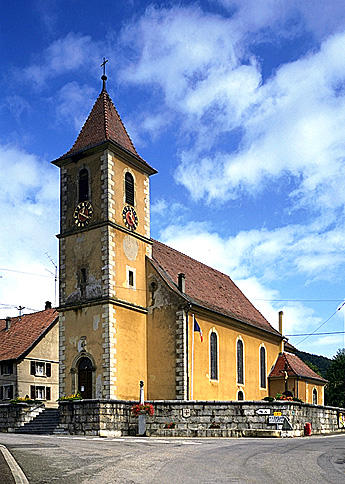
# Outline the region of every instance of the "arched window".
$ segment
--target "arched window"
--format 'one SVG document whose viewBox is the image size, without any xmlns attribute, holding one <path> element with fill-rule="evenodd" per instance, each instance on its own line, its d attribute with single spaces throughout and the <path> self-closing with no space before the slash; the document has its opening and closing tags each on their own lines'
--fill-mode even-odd
<svg viewBox="0 0 345 484">
<path fill-rule="evenodd" d="M 213 330 L 210 335 L 210 368 L 211 380 L 218 380 L 218 340 L 217 335 Z"/>
<path fill-rule="evenodd" d="M 237 400 L 239 401 L 243 401 L 244 399 L 244 395 L 243 391 L 238 391 L 237 396 Z"/>
<path fill-rule="evenodd" d="M 88 170 L 84 168 L 80 170 L 79 175 L 79 202 L 83 202 L 84 201 L 89 200 L 89 189 Z"/>
<path fill-rule="evenodd" d="M 132 175 L 128 172 L 126 172 L 125 177 L 125 203 L 129 204 L 134 206 L 134 180 Z"/>
<path fill-rule="evenodd" d="M 266 388 L 267 383 L 266 382 L 266 351 L 264 346 L 261 346 L 260 349 L 260 387 L 262 388 Z"/>
<path fill-rule="evenodd" d="M 318 401 L 318 397 L 317 390 L 315 387 L 313 390 L 313 404 L 316 404 L 317 406 Z"/>
<path fill-rule="evenodd" d="M 240 338 L 237 341 L 237 383 L 242 384 L 244 384 L 244 351 L 243 342 Z"/>
</svg>

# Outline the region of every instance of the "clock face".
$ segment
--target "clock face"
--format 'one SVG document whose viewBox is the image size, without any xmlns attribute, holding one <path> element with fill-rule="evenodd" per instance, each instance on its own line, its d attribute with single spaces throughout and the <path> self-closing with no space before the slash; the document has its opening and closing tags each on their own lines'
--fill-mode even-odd
<svg viewBox="0 0 345 484">
<path fill-rule="evenodd" d="M 85 227 L 89 222 L 91 218 L 93 213 L 93 209 L 91 203 L 88 201 L 83 201 L 78 204 L 75 209 L 74 214 L 74 218 L 75 224 L 79 227 Z"/>
<path fill-rule="evenodd" d="M 129 206 L 125 206 L 122 213 L 123 217 L 123 220 L 127 228 L 131 230 L 135 230 L 137 228 L 138 222 L 138 218 L 136 213 L 133 207 Z"/>
</svg>

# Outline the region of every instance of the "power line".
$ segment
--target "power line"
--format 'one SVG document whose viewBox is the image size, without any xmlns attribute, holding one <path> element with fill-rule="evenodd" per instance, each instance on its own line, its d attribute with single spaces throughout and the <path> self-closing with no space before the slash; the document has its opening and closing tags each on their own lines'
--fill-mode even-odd
<svg viewBox="0 0 345 484">
<path fill-rule="evenodd" d="M 258 299 L 254 298 L 251 300 L 270 302 L 337 302 L 345 300 L 343 298 L 335 299 Z"/>
<path fill-rule="evenodd" d="M 307 336 L 316 335 L 326 335 L 341 334 L 345 334 L 345 331 L 340 331 L 336 332 L 329 332 L 313 333 L 295 334 L 290 334 L 284 336 L 290 337 Z"/>
<path fill-rule="evenodd" d="M 4 268 L 0 268 L 0 272 L 1 271 L 13 272 L 22 274 L 31 275 L 42 277 L 53 277 L 46 274 L 35 273 L 22 271 L 11 269 Z"/>
<path fill-rule="evenodd" d="M 310 336 L 315 334 L 316 332 L 317 331 L 329 321 L 337 312 L 338 311 L 344 306 L 345 302 L 341 305 L 341 306 L 337 308 L 335 312 L 325 321 L 319 326 L 311 333 L 305 337 L 305 338 L 298 342 L 300 343 L 297 344 L 300 344 L 310 337 Z"/>
</svg>

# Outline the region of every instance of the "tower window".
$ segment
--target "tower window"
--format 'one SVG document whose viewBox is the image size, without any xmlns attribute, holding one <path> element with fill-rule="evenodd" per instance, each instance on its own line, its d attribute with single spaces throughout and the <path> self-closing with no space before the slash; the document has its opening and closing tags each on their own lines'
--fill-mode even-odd
<svg viewBox="0 0 345 484">
<path fill-rule="evenodd" d="M 243 359 L 244 352 L 243 341 L 240 339 L 238 339 L 237 344 L 237 383 L 242 384 L 244 384 L 244 357 Z"/>
<path fill-rule="evenodd" d="M 218 380 L 218 340 L 216 332 L 212 332 L 210 336 L 210 370 L 211 380 Z"/>
<path fill-rule="evenodd" d="M 87 272 L 86 268 L 81 268 L 80 271 L 80 289 L 81 297 L 85 297 L 86 292 L 87 280 Z"/>
<path fill-rule="evenodd" d="M 135 289 L 136 287 L 136 269 L 128 266 L 126 266 L 126 283 L 128 288 Z"/>
<path fill-rule="evenodd" d="M 126 172 L 125 177 L 125 203 L 129 204 L 134 206 L 134 180 L 132 175 L 128 172 Z"/>
<path fill-rule="evenodd" d="M 134 284 L 134 275 L 133 271 L 130 270 L 128 274 L 128 282 L 129 286 L 133 286 Z"/>
<path fill-rule="evenodd" d="M 80 170 L 79 175 L 79 202 L 83 202 L 84 201 L 89 200 L 89 189 L 88 170 L 84 168 Z"/>
</svg>

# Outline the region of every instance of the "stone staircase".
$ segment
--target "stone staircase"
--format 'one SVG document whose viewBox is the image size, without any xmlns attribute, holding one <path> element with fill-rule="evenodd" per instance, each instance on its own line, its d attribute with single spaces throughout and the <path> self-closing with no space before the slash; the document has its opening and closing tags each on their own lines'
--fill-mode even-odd
<svg viewBox="0 0 345 484">
<path fill-rule="evenodd" d="M 58 409 L 46 408 L 34 418 L 30 421 L 25 423 L 22 427 L 16 428 L 15 433 L 36 434 L 53 434 L 58 426 L 59 422 L 59 413 Z"/>
</svg>

